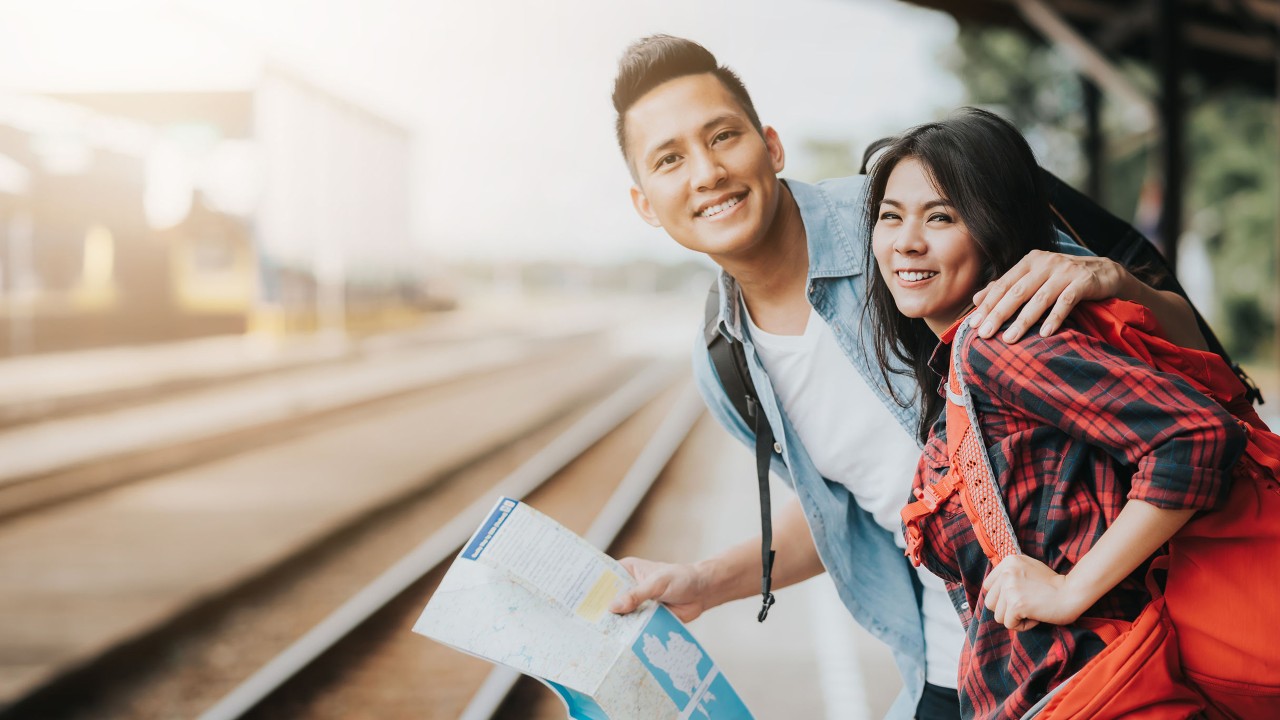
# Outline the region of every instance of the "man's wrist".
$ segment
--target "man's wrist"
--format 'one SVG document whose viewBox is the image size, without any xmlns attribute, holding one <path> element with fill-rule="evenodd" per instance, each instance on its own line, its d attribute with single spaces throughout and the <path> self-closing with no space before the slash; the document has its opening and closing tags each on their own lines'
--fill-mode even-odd
<svg viewBox="0 0 1280 720">
<path fill-rule="evenodd" d="M 1114 271 L 1117 275 L 1114 297 L 1150 307 L 1152 289 L 1144 283 L 1139 280 L 1122 264 L 1114 260 L 1108 259 L 1112 263 Z"/>
<path fill-rule="evenodd" d="M 752 591 L 746 578 L 749 573 L 749 567 L 743 565 L 740 559 L 727 554 L 699 561 L 693 565 L 694 580 L 698 585 L 698 595 L 705 599 L 708 608 L 716 606 L 732 600 L 750 596 Z"/>
</svg>

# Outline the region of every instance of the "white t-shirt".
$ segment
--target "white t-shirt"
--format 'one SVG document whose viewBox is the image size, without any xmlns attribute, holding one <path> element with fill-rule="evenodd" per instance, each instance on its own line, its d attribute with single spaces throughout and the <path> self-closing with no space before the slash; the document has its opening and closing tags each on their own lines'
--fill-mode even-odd
<svg viewBox="0 0 1280 720">
<path fill-rule="evenodd" d="M 921 451 L 916 443 L 887 410 L 841 350 L 827 324 L 812 308 L 802 336 L 775 335 L 760 330 L 746 313 L 752 339 L 776 395 L 815 466 L 824 478 L 846 485 L 860 507 L 871 513 L 877 523 L 890 532 L 899 546 L 906 549 L 901 530 L 900 510 L 907 502 Z M 958 663 L 965 634 L 942 581 L 922 567 L 916 569 L 923 585 L 922 607 L 926 654 L 926 678 L 929 683 L 950 688 L 957 687 Z"/>
</svg>

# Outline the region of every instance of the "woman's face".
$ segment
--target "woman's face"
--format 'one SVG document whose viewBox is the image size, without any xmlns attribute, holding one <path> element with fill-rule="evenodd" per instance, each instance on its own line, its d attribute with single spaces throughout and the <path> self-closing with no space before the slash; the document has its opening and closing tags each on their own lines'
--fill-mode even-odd
<svg viewBox="0 0 1280 720">
<path fill-rule="evenodd" d="M 934 186 L 924 167 L 917 159 L 909 158 L 896 164 L 888 180 L 872 234 L 873 249 L 879 268 L 900 312 L 911 318 L 922 318 L 934 333 L 940 335 L 969 309 L 982 278 L 982 262 L 976 245 L 957 212 Z"/>
</svg>

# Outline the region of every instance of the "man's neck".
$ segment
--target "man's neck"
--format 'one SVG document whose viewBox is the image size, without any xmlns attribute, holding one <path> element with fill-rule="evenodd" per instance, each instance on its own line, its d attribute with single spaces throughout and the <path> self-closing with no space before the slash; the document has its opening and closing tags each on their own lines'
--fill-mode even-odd
<svg viewBox="0 0 1280 720">
<path fill-rule="evenodd" d="M 765 238 L 749 256 L 714 259 L 736 280 L 756 326 L 767 332 L 784 335 L 802 335 L 809 315 L 809 306 L 805 293 L 808 271 L 808 257 L 807 236 L 797 203 L 789 188 L 783 183 L 775 215 Z"/>
</svg>

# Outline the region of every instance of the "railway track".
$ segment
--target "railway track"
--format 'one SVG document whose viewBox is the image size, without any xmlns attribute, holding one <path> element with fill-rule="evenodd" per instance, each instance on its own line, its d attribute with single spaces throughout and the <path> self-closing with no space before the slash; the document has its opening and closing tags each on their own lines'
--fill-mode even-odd
<svg viewBox="0 0 1280 720">
<path fill-rule="evenodd" d="M 687 386 L 677 394 L 669 391 L 595 442 L 597 419 L 565 433 L 566 441 L 551 447 L 484 495 L 348 603 L 200 716 L 202 720 L 290 717 L 348 717 L 367 712 L 371 717 L 498 718 L 520 677 L 407 632 L 451 560 L 490 507 L 494 494 L 521 496 L 602 547 L 611 545 L 704 411 L 699 400 Z"/>
<path fill-rule="evenodd" d="M 92 414 L 58 418 L 0 430 L 0 455 L 8 459 L 0 473 L 0 521 L 153 476 L 311 432 L 382 403 L 399 402 L 418 393 L 437 392 L 451 385 L 480 382 L 531 364 L 557 362 L 576 354 L 588 354 L 601 340 L 590 334 L 534 341 L 508 340 L 450 343 L 445 348 L 406 343 L 362 362 L 317 362 L 285 370 L 254 370 L 243 376 L 223 376 L 192 389 L 184 385 L 153 395 L 146 405 L 131 397 Z"/>
<path fill-rule="evenodd" d="M 672 398 L 673 366 L 661 363 L 638 374 L 634 361 L 598 371 L 592 382 L 586 368 L 568 367 L 561 370 L 596 389 L 577 391 L 577 396 L 514 427 L 491 427 L 491 435 L 505 438 L 462 449 L 457 460 L 336 522 L 331 517 L 327 526 L 271 557 L 222 579 L 220 587 L 183 596 L 154 624 L 102 643 L 90 652 L 68 658 L 33 692 L 20 693 L 0 714 L 4 718 L 191 717 L 216 704 L 215 693 L 229 691 L 250 670 L 302 634 L 303 630 L 354 592 L 371 570 L 389 564 L 389 554 L 405 551 L 405 538 L 420 538 L 429 528 L 447 525 L 464 504 L 490 502 L 495 492 L 511 492 L 493 486 L 495 477 L 529 476 L 539 467 L 560 479 L 550 479 L 545 492 L 583 512 L 605 484 L 600 481 L 619 465 L 623 447 L 638 448 Z M 38 514 L 0 525 L 0 585 L 19 576 L 24 569 L 6 561 L 6 549 L 28 544 L 22 529 L 42 524 Z M 486 382 L 493 395 L 484 399 L 475 387 L 457 389 L 458 399 L 470 398 L 501 415 L 502 383 Z M 552 473 L 546 453 L 558 453 L 557 464 L 571 463 L 568 471 Z M 104 501 L 117 495 L 138 494 L 150 488 L 133 486 L 102 495 Z M 22 631 L 8 645 L 12 654 L 23 650 Z M 85 513 L 109 513 L 85 498 Z M 552 373 L 526 382 L 546 386 Z M 601 388 L 620 389 L 599 402 Z M 580 469 L 585 461 L 596 463 L 589 476 Z M 139 484 L 161 487 L 167 482 L 161 478 Z M 65 615 L 76 610 L 70 606 L 49 611 Z M 72 618 L 69 624 L 90 623 L 94 618 Z M 93 616 L 92 602 L 79 610 Z M 75 506 L 49 514 L 70 514 Z M 412 602 L 425 603 L 425 594 Z"/>
<path fill-rule="evenodd" d="M 34 422 L 45 422 L 158 402 L 179 395 L 314 368 L 359 364 L 393 355 L 472 344 L 487 337 L 524 335 L 527 328 L 514 321 L 499 322 L 457 310 L 417 327 L 359 337 L 323 336 L 289 340 L 268 337 L 226 336 L 194 339 L 138 349 L 130 346 L 5 359 L 0 377 L 0 431 Z M 575 332 L 590 332 L 589 322 Z"/>
</svg>

